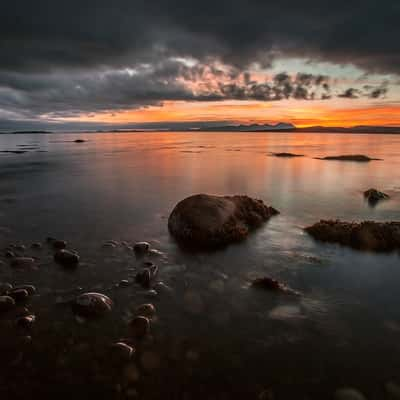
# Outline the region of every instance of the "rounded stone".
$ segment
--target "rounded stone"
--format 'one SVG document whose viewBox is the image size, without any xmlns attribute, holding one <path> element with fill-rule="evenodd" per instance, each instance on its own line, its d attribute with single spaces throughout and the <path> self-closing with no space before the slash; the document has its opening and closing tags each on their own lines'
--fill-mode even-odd
<svg viewBox="0 0 400 400">
<path fill-rule="evenodd" d="M 36 289 L 35 286 L 31 285 L 20 285 L 16 287 L 15 286 L 14 290 L 21 289 L 26 290 L 30 296 L 34 295 L 36 293 Z"/>
<path fill-rule="evenodd" d="M 111 355 L 115 361 L 129 361 L 132 357 L 135 352 L 135 349 L 125 343 L 121 342 L 118 342 L 111 345 Z"/>
<path fill-rule="evenodd" d="M 0 283 L 0 295 L 6 295 L 9 291 L 13 289 L 13 286 L 9 283 Z"/>
<path fill-rule="evenodd" d="M 111 311 L 113 306 L 113 302 L 110 298 L 103 294 L 92 292 L 79 295 L 72 304 L 73 311 L 78 315 L 84 317 L 100 317 Z"/>
<path fill-rule="evenodd" d="M 24 301 L 28 299 L 29 295 L 28 291 L 25 289 L 13 289 L 13 290 L 9 292 L 9 296 L 13 298 L 16 302 Z"/>
<path fill-rule="evenodd" d="M 67 242 L 63 240 L 54 240 L 52 243 L 52 244 L 55 249 L 60 249 L 58 250 L 65 249 L 67 246 Z"/>
<path fill-rule="evenodd" d="M 150 249 L 150 244 L 147 242 L 136 242 L 133 247 L 135 253 L 139 255 L 143 255 L 147 253 Z"/>
<path fill-rule="evenodd" d="M 146 303 L 138 306 L 135 311 L 136 315 L 141 316 L 143 316 L 151 319 L 155 314 L 156 312 L 155 306 L 154 305 L 150 303 Z"/>
<path fill-rule="evenodd" d="M 0 296 L 0 312 L 5 312 L 10 310 L 14 308 L 15 306 L 15 301 L 12 297 L 8 296 Z"/>
<path fill-rule="evenodd" d="M 143 337 L 149 333 L 150 329 L 150 321 L 147 317 L 141 316 L 135 316 L 137 317 L 133 318 L 129 325 L 132 335 L 138 338 L 139 338 Z"/>
<path fill-rule="evenodd" d="M 80 258 L 78 254 L 68 250 L 62 249 L 57 251 L 54 255 L 54 259 L 57 263 L 66 267 L 73 267 L 78 265 L 79 261 Z"/>
<path fill-rule="evenodd" d="M 33 315 L 26 315 L 28 316 L 24 316 L 17 319 L 16 322 L 17 327 L 21 328 L 22 329 L 30 329 L 33 325 L 36 319 L 37 318 Z"/>
</svg>

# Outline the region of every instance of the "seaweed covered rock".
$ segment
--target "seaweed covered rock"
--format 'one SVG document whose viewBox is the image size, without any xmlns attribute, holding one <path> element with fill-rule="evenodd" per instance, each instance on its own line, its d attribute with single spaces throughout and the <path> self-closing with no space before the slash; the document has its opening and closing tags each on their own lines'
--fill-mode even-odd
<svg viewBox="0 0 400 400">
<path fill-rule="evenodd" d="M 169 231 L 179 244 L 189 248 L 197 250 L 202 249 L 212 249 L 224 246 L 234 242 L 238 242 L 246 238 L 250 231 L 260 226 L 271 217 L 279 213 L 277 210 L 264 204 L 262 200 L 253 199 L 247 196 L 218 196 L 203 194 L 199 194 L 186 198 L 177 204 L 169 217 L 168 224 Z"/>
<path fill-rule="evenodd" d="M 376 222 L 372 221 L 354 222 L 348 222 L 337 220 L 322 220 L 317 223 L 304 229 L 304 230 L 317 240 L 325 242 L 337 243 L 357 249 L 381 252 L 387 252 L 400 249 L 400 222 Z"/>
</svg>

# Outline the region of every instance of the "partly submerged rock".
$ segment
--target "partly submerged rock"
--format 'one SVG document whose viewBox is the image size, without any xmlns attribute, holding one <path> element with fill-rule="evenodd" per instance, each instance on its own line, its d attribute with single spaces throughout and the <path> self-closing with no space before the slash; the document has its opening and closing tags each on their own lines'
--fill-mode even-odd
<svg viewBox="0 0 400 400">
<path fill-rule="evenodd" d="M 75 313 L 80 316 L 85 317 L 100 317 L 111 311 L 113 306 L 113 302 L 110 298 L 103 294 L 93 292 L 89 292 L 80 295 L 76 297 L 75 301 L 72 302 L 72 308 Z"/>
<path fill-rule="evenodd" d="M 381 160 L 377 158 L 372 158 L 365 155 L 355 154 L 353 155 L 347 155 L 329 156 L 318 158 L 316 159 L 325 160 L 348 161 L 363 162 L 368 162 L 374 160 Z"/>
<path fill-rule="evenodd" d="M 129 324 L 129 326 L 131 333 L 134 337 L 141 338 L 148 334 L 150 330 L 150 321 L 147 317 L 143 316 L 135 316 Z"/>
<path fill-rule="evenodd" d="M 389 199 L 389 195 L 386 194 L 386 193 L 378 191 L 377 189 L 372 188 L 367 190 L 364 193 L 364 197 L 368 202 L 369 204 L 373 206 L 375 205 L 381 200 Z"/>
<path fill-rule="evenodd" d="M 150 249 L 150 244 L 147 242 L 136 242 L 133 247 L 135 254 L 139 255 L 143 255 L 147 253 Z"/>
<path fill-rule="evenodd" d="M 302 157 L 305 155 L 292 153 L 284 152 L 279 152 L 277 153 L 271 153 L 273 156 L 283 158 L 291 158 L 298 157 Z"/>
<path fill-rule="evenodd" d="M 357 249 L 384 252 L 393 251 L 400 248 L 400 222 L 376 222 L 372 221 L 356 222 L 346 222 L 338 220 L 323 220 L 311 226 L 305 228 L 306 232 L 319 241 L 336 243 Z"/>
<path fill-rule="evenodd" d="M 250 231 L 255 229 L 260 226 L 271 217 L 279 213 L 277 210 L 264 204 L 262 200 L 258 200 L 245 196 L 218 196 L 203 194 L 199 194 L 186 198 L 177 204 L 169 217 L 168 224 L 169 231 L 179 244 L 189 248 L 197 250 L 218 248 L 232 243 L 241 241 L 247 237 Z"/>
</svg>

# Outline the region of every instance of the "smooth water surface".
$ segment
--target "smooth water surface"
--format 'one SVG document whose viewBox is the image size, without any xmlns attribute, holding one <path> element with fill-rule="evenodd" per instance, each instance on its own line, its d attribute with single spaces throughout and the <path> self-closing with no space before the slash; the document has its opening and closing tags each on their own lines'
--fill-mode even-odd
<svg viewBox="0 0 400 400">
<path fill-rule="evenodd" d="M 0 135 L 0 151 L 27 150 L 24 154 L 0 153 L 0 245 L 2 250 L 12 243 L 27 245 L 24 255 L 38 257 L 39 269 L 32 271 L 14 271 L 3 256 L 0 271 L 0 282 L 34 284 L 38 291 L 28 306 L 37 316 L 30 346 L 12 345 L 13 323 L 7 316 L 1 317 L 3 358 L 0 394 L 5 398 L 26 398 L 33 390 L 39 396 L 116 398 L 219 399 L 239 398 L 282 399 L 329 399 L 338 387 L 348 386 L 357 388 L 369 399 L 385 399 L 385 384 L 400 382 L 400 312 L 398 301 L 400 263 L 399 254 L 373 254 L 315 242 L 301 229 L 322 218 L 400 220 L 400 135 L 158 132 L 146 133 Z M 168 215 L 178 201 L 194 193 L 244 194 L 261 199 L 281 212 L 242 243 L 214 253 L 185 254 L 175 244 L 166 230 Z M 144 240 L 163 253 L 155 262 L 159 265 L 159 278 L 173 290 L 149 299 L 147 292 L 135 284 L 123 289 L 117 285 L 122 279 L 132 280 L 143 260 L 137 259 L 129 248 L 104 249 L 101 244 L 110 239 L 132 243 Z M 129 365 L 111 365 L 107 356 L 110 344 L 128 335 L 127 322 L 133 307 L 149 300 L 157 307 L 157 317 L 152 326 L 152 335 L 143 343 L 136 343 L 137 355 Z M 66 301 L 89 289 L 105 293 L 114 300 L 115 306 L 111 315 L 99 321 L 77 322 Z M 44 242 L 48 236 L 66 240 L 69 246 L 80 253 L 82 262 L 76 271 L 68 271 L 53 263 L 51 250 L 34 251 L 29 248 L 32 242 Z M 250 279 L 265 275 L 279 279 L 303 294 L 297 298 L 256 291 L 248 288 Z M 315 158 L 342 154 L 363 154 L 382 160 L 365 163 L 319 160 Z M 363 190 L 375 187 L 389 194 L 392 198 L 372 208 L 363 200 Z M 277 158 L 270 153 L 287 152 L 305 155 L 297 158 Z M 85 139 L 86 143 L 74 143 L 77 138 Z M 132 368 L 138 373 L 134 380 Z"/>
</svg>

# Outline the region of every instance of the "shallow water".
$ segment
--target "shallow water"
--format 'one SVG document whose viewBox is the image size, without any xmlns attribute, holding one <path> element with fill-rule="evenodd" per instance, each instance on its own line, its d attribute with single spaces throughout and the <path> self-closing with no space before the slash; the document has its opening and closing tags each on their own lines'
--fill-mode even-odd
<svg viewBox="0 0 400 400">
<path fill-rule="evenodd" d="M 37 256 L 39 269 L 31 271 L 17 271 L 9 267 L 7 258 L 0 258 L 0 282 L 34 284 L 38 291 L 27 306 L 38 316 L 28 346 L 15 345 L 12 317 L 1 316 L 1 361 L 0 392 L 3 398 L 28 398 L 32 391 L 43 398 L 49 396 L 87 398 L 95 394 L 99 398 L 204 399 L 252 398 L 273 399 L 329 399 L 338 387 L 348 386 L 358 388 L 369 400 L 386 398 L 384 384 L 390 381 L 400 383 L 400 313 L 397 300 L 400 277 L 400 260 L 398 254 L 373 254 L 314 242 L 301 228 L 322 218 L 400 220 L 400 135 L 248 133 L 161 133 L 96 134 L 0 135 L 0 151 L 27 150 L 24 154 L 0 153 L 0 249 L 12 243 L 24 243 L 28 248 L 23 254 Z M 186 196 L 201 192 L 219 194 L 244 194 L 262 199 L 282 212 L 242 243 L 211 254 L 185 254 L 177 247 L 167 232 L 167 218 L 174 205 Z M 115 285 L 122 279 L 131 279 L 143 261 L 121 245 L 115 249 L 102 249 L 102 243 L 109 239 L 130 242 L 147 240 L 164 255 L 153 260 L 159 265 L 159 278 L 173 289 L 171 293 L 161 293 L 152 300 L 136 283 L 124 289 Z M 158 312 L 150 337 L 137 345 L 137 354 L 129 365 L 113 365 L 108 358 L 109 344 L 128 336 L 127 319 L 133 306 L 152 301 Z M 90 289 L 105 293 L 115 301 L 113 312 L 102 320 L 78 323 L 65 301 Z M 50 248 L 37 251 L 29 249 L 31 242 L 44 241 L 49 236 L 67 240 L 68 246 L 80 252 L 82 262 L 78 270 L 68 271 L 53 263 Z M 297 298 L 256 291 L 248 288 L 250 279 L 265 274 L 281 280 L 303 294 Z M 364 154 L 384 160 L 365 163 L 319 160 L 314 158 L 341 154 Z M 372 209 L 363 199 L 362 191 L 374 186 L 392 196 Z M 275 152 L 289 152 L 306 156 L 288 159 L 271 156 Z M 73 143 L 76 138 L 86 139 L 86 143 Z M 135 367 L 139 376 L 131 378 Z"/>
</svg>

